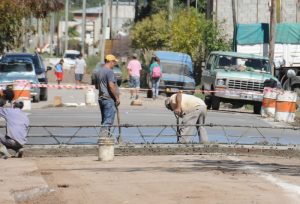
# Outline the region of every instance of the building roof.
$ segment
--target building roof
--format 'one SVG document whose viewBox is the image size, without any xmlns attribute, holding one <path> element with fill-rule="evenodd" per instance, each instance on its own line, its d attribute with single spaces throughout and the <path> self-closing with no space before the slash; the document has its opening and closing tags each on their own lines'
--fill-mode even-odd
<svg viewBox="0 0 300 204">
<path fill-rule="evenodd" d="M 90 7 L 92 8 L 87 8 L 86 10 L 86 14 L 97 14 L 102 13 L 102 7 Z M 74 14 L 82 14 L 83 12 L 82 8 L 81 10 L 77 10 L 71 12 Z"/>
<path fill-rule="evenodd" d="M 86 14 L 99 14 L 99 12 L 102 13 L 103 9 L 102 5 L 101 7 L 96 7 L 86 8 Z M 113 5 L 116 5 L 118 3 L 118 5 L 130 5 L 134 6 L 135 5 L 135 1 L 133 0 L 129 1 L 131 0 L 119 0 L 117 1 L 119 2 L 113 1 Z M 72 11 L 73 14 L 82 14 L 83 12 L 83 10 L 82 9 L 78 10 Z"/>
</svg>

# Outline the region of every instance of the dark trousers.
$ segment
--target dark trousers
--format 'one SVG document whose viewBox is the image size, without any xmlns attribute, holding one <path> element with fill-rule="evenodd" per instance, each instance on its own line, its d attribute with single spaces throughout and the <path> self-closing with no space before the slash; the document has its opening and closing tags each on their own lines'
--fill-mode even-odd
<svg viewBox="0 0 300 204">
<path fill-rule="evenodd" d="M 24 147 L 15 140 L 5 135 L 5 136 L 1 134 L 0 135 L 0 142 L 8 149 L 12 149 L 17 152 L 20 149 Z"/>
</svg>

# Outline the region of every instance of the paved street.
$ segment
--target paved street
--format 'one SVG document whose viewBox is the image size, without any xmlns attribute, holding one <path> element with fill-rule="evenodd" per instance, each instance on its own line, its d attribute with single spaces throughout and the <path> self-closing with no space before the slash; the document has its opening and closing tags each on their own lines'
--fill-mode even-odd
<svg viewBox="0 0 300 204">
<path fill-rule="evenodd" d="M 49 98 L 48 102 L 32 103 L 32 109 L 29 113 L 30 120 L 32 125 L 82 126 L 99 125 L 101 121 L 99 108 L 97 104 L 93 106 L 81 106 L 85 101 L 84 97 L 86 90 L 81 90 L 49 89 Z M 127 90 L 122 90 L 121 99 L 121 104 L 119 108 L 120 112 L 121 124 L 140 125 L 175 125 L 176 121 L 172 112 L 167 110 L 164 106 L 164 96 L 160 96 L 158 100 L 148 99 L 143 92 L 140 97 L 143 102 L 142 106 L 130 106 L 129 94 Z M 226 143 L 242 143 L 246 144 L 261 143 L 267 142 L 271 144 L 300 144 L 300 140 L 296 136 L 299 132 L 291 130 L 282 131 L 280 130 L 264 129 L 256 130 L 256 129 L 234 128 L 227 128 L 223 129 L 220 125 L 219 127 L 206 127 L 211 142 Z M 244 110 L 227 110 L 223 108 L 221 111 L 209 111 L 207 117 L 206 124 L 232 125 L 273 126 L 286 126 L 287 124 L 271 122 L 271 120 L 264 119 L 259 116 L 254 114 L 250 111 Z M 136 128 L 122 128 L 122 137 L 128 142 L 139 143 L 145 142 L 140 136 Z M 76 143 L 84 144 L 85 143 L 96 143 L 97 130 L 87 130 L 79 133 L 79 135 L 84 135 L 95 136 L 93 138 L 77 140 Z M 77 107 L 51 107 L 54 96 L 61 96 L 63 103 L 73 105 L 77 104 Z M 148 142 L 153 142 L 154 136 L 162 129 L 156 128 L 146 129 L 145 127 L 142 131 L 153 136 L 145 140 Z M 156 138 L 155 143 L 172 143 L 176 142 L 176 137 Z M 75 131 L 74 129 L 63 129 L 59 134 L 68 135 Z M 176 132 L 172 129 L 166 129 L 163 134 L 168 135 L 172 134 L 175 136 Z M 31 129 L 30 133 L 36 136 L 44 133 L 35 129 Z M 38 141 L 35 137 L 34 141 L 30 139 L 33 144 L 38 144 L 42 141 L 40 137 Z M 118 134 L 117 129 L 113 134 Z M 199 139 L 195 137 L 195 143 Z"/>
</svg>

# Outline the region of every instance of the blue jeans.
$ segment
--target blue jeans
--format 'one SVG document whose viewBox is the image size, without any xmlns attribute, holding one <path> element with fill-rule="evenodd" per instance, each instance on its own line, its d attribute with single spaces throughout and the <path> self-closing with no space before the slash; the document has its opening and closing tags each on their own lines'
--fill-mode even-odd
<svg viewBox="0 0 300 204">
<path fill-rule="evenodd" d="M 152 79 L 152 91 L 153 97 L 157 97 L 159 93 L 159 88 L 160 78 L 156 78 L 158 79 Z"/>
<path fill-rule="evenodd" d="M 109 133 L 110 127 L 112 124 L 113 126 L 116 110 L 115 102 L 111 99 L 99 98 L 99 100 L 98 100 L 101 113 L 101 119 L 102 117 L 101 125 L 109 126 L 106 128 L 101 129 L 101 132 L 105 131 L 103 130 L 108 130 Z"/>
</svg>

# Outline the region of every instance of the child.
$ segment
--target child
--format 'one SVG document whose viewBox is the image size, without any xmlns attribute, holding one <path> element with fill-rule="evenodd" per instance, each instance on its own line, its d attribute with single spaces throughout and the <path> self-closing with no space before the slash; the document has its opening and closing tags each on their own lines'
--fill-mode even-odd
<svg viewBox="0 0 300 204">
<path fill-rule="evenodd" d="M 57 65 L 55 67 L 55 71 L 56 79 L 59 86 L 61 81 L 62 81 L 63 77 L 63 65 L 64 61 L 62 58 Z"/>
</svg>

